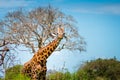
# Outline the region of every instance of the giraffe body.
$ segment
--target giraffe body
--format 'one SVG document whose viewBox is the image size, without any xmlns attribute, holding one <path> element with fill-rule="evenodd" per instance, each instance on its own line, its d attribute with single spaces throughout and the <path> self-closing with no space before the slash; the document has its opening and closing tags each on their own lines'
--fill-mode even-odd
<svg viewBox="0 0 120 80">
<path fill-rule="evenodd" d="M 37 52 L 38 53 L 35 53 L 31 60 L 25 63 L 22 71 L 23 73 L 24 74 L 28 76 L 33 80 L 45 80 L 47 68 L 46 65 L 47 59 L 57 47 L 59 44 L 59 43 L 63 37 L 64 33 L 63 34 L 63 29 L 60 29 L 59 27 L 58 32 L 58 37 L 47 45 L 47 46 L 44 47 L 39 49 Z"/>
</svg>

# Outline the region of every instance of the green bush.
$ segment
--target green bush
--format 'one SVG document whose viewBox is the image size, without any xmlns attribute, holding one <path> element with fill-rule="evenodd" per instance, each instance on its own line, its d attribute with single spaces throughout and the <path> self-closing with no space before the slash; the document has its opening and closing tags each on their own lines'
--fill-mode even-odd
<svg viewBox="0 0 120 80">
<path fill-rule="evenodd" d="M 5 79 L 0 79 L 1 80 L 31 80 L 26 76 L 22 75 L 21 72 L 22 66 L 21 65 L 17 65 L 13 67 L 7 69 L 5 73 L 7 73 L 5 75 Z"/>
<path fill-rule="evenodd" d="M 102 59 L 98 58 L 100 59 L 89 61 L 91 62 L 87 62 L 82 66 L 84 67 L 80 67 L 76 72 L 72 73 L 71 74 L 68 70 L 62 71 L 55 71 L 51 72 L 48 76 L 47 74 L 47 80 L 119 80 L 120 78 L 120 61 L 118 61 L 115 59 Z M 21 74 L 21 70 L 22 66 L 21 65 L 17 65 L 13 67 L 6 70 L 6 75 L 5 80 L 31 80 L 28 77 L 24 76 Z M 0 79 L 0 80 L 4 80 L 5 79 Z"/>
<path fill-rule="evenodd" d="M 48 76 L 48 80 L 119 80 L 120 78 L 120 61 L 118 61 L 115 59 L 102 59 L 98 58 L 100 59 L 89 61 L 91 62 L 86 62 L 83 67 L 80 67 L 77 72 L 73 73 L 68 72 L 68 71 L 64 73 L 65 72 L 55 72 L 51 74 Z"/>
<path fill-rule="evenodd" d="M 81 69 L 80 67 L 78 71 L 77 72 L 78 76 L 79 74 L 80 79 L 84 79 L 86 76 L 86 79 L 84 80 L 88 79 L 86 80 L 119 80 L 120 78 L 120 61 L 118 61 L 115 59 L 102 59 L 98 58 L 100 59 L 89 61 L 91 62 L 86 62 L 86 63 Z"/>
</svg>

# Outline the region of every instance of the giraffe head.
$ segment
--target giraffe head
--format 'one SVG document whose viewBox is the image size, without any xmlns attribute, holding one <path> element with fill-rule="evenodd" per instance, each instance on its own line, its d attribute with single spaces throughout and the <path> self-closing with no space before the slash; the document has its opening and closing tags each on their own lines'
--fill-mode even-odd
<svg viewBox="0 0 120 80">
<path fill-rule="evenodd" d="M 64 34 L 64 27 L 58 27 L 58 33 L 57 31 L 58 35 L 58 38 L 61 38 L 59 39 L 63 38 Z"/>
</svg>

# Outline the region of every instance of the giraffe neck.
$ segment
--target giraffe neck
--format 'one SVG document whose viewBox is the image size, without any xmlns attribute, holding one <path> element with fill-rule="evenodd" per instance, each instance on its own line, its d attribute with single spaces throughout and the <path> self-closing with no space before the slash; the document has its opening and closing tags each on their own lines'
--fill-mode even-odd
<svg viewBox="0 0 120 80">
<path fill-rule="evenodd" d="M 44 63 L 45 62 L 46 63 L 47 58 L 52 54 L 55 49 L 56 49 L 63 37 L 62 38 L 58 37 L 57 38 L 44 47 L 43 48 L 39 48 L 38 52 L 33 56 L 33 59 L 35 59 L 35 62 L 37 58 L 37 62 Z"/>
<path fill-rule="evenodd" d="M 42 60 L 46 60 L 53 52 L 55 50 L 59 44 L 62 38 L 57 37 L 56 39 L 55 39 L 47 45 L 44 47 L 39 49 L 36 55 L 38 56 L 36 57 L 39 57 L 41 56 L 45 58 Z M 39 61 L 40 58 L 37 60 Z"/>
<path fill-rule="evenodd" d="M 59 44 L 62 38 L 57 37 L 57 38 L 50 43 L 45 47 L 46 52 L 47 52 L 44 56 L 46 59 L 50 56 L 57 47 Z"/>
</svg>

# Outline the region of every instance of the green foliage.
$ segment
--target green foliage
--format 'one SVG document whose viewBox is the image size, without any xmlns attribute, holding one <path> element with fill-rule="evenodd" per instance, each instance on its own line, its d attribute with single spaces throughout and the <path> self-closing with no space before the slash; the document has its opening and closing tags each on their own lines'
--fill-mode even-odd
<svg viewBox="0 0 120 80">
<path fill-rule="evenodd" d="M 0 79 L 1 80 L 31 80 L 29 78 L 21 74 L 22 65 L 21 67 L 21 65 L 17 65 L 13 67 L 7 69 L 6 72 L 5 79 Z"/>
<path fill-rule="evenodd" d="M 75 72 L 74 73 L 70 73 L 68 70 L 62 71 L 55 71 L 51 73 L 48 75 L 47 76 L 47 80 L 119 80 L 120 78 L 120 61 L 118 61 L 115 59 L 102 59 L 98 58 L 100 59 L 89 61 L 91 62 L 87 62 Z M 21 74 L 20 73 L 22 67 L 21 65 L 17 65 L 13 67 L 6 70 L 6 75 L 5 80 L 31 80 L 28 77 L 24 76 Z M 5 79 L 0 79 L 0 80 L 4 80 Z"/>
<path fill-rule="evenodd" d="M 86 62 L 83 67 L 80 67 L 77 72 L 73 73 L 69 73 L 68 71 L 64 73 L 65 72 L 57 72 L 53 73 L 48 76 L 48 80 L 119 80 L 120 78 L 120 62 L 115 59 L 102 59 L 98 58 L 100 59 L 89 61 L 91 62 Z"/>
<path fill-rule="evenodd" d="M 67 71 L 68 72 L 63 73 L 65 72 L 59 72 L 51 73 L 48 77 L 47 76 L 48 80 L 76 80 L 74 75 Z"/>
<path fill-rule="evenodd" d="M 112 79 L 116 80 L 120 79 L 120 62 L 115 59 L 100 59 L 99 57 L 99 59 L 88 62 L 81 68 L 77 71 L 77 75 L 78 73 L 80 77 L 82 75 L 83 77 L 85 73 L 85 76 L 86 74 L 87 80 L 114 80 Z M 82 70 L 83 73 L 81 73 Z"/>
</svg>

